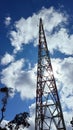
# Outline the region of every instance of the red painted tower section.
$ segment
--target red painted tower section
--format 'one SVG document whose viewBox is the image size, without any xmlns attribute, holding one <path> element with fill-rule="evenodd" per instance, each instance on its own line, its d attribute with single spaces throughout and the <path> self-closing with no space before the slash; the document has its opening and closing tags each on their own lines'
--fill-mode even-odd
<svg viewBox="0 0 73 130">
<path fill-rule="evenodd" d="M 42 20 L 40 17 L 39 30 L 39 37 L 38 54 L 38 59 L 37 76 L 37 80 L 36 97 L 36 109 L 35 126 L 35 130 L 66 130 L 66 129 L 63 116 L 61 105 L 59 98 L 57 89 L 55 79 L 53 73 L 51 62 L 48 49 L 47 46 L 46 38 L 45 36 Z"/>
</svg>

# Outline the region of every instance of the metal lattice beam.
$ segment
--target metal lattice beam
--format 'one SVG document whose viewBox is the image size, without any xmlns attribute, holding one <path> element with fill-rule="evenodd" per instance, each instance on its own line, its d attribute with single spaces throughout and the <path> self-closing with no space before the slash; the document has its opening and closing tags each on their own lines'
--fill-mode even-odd
<svg viewBox="0 0 73 130">
<path fill-rule="evenodd" d="M 35 130 L 66 130 L 64 120 L 61 106 L 59 98 L 57 89 L 54 76 L 53 73 L 50 57 L 49 55 L 49 51 L 48 51 L 46 39 L 43 27 L 42 19 L 40 19 L 39 30 L 39 37 L 38 54 L 38 59 L 37 76 L 37 80 L 36 97 L 36 109 L 35 126 Z"/>
</svg>

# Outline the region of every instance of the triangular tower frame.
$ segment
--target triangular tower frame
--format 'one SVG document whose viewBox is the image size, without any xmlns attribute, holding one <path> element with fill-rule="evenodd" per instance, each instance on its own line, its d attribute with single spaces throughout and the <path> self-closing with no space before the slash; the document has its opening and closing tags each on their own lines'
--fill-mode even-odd
<svg viewBox="0 0 73 130">
<path fill-rule="evenodd" d="M 55 79 L 53 73 L 51 62 L 48 49 L 45 35 L 43 25 L 42 20 L 40 17 L 39 32 L 39 37 L 38 54 L 38 59 L 37 76 L 37 80 L 36 97 L 36 109 L 35 126 L 35 130 L 66 130 L 66 129 L 63 116 L 61 105 L 59 98 L 57 89 Z"/>
</svg>

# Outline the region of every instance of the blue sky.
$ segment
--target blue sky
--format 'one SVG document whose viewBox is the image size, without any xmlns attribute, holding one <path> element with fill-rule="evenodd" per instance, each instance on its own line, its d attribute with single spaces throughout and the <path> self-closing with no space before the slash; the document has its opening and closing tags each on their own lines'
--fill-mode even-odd
<svg viewBox="0 0 73 130">
<path fill-rule="evenodd" d="M 38 51 L 37 47 L 38 43 L 39 19 L 41 17 L 42 17 L 47 41 L 48 48 L 50 52 L 50 54 L 51 58 L 55 79 L 56 77 L 58 90 L 61 98 L 61 102 L 63 110 L 66 125 L 67 129 L 71 129 L 71 127 L 69 123 L 72 117 L 73 111 L 73 85 L 72 87 L 73 81 L 73 23 L 73 1 L 71 0 L 39 0 L 4 0 L 6 1 L 2 0 L 0 2 L 0 58 L 1 62 L 0 65 L 1 78 L 0 83 L 0 87 L 6 86 L 10 88 L 10 87 L 14 89 L 13 90 L 17 91 L 8 99 L 8 103 L 6 109 L 5 116 L 5 120 L 11 120 L 16 115 L 14 114 L 20 113 L 24 111 L 26 111 L 30 113 L 30 120 L 31 126 L 28 130 L 33 130 L 34 128 L 35 103 L 36 82 L 37 58 Z"/>
</svg>

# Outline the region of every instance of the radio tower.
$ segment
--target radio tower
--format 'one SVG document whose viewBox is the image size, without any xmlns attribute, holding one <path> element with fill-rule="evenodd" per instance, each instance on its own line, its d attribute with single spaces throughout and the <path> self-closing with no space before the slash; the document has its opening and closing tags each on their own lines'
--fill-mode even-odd
<svg viewBox="0 0 73 130">
<path fill-rule="evenodd" d="M 39 32 L 39 37 L 38 54 L 38 59 L 37 76 L 37 81 L 36 98 L 36 109 L 35 126 L 35 130 L 66 130 L 64 120 L 61 106 L 59 98 L 57 89 L 53 73 L 51 62 L 48 49 L 47 46 L 46 38 L 45 35 L 43 27 L 42 19 L 40 17 Z"/>
</svg>

